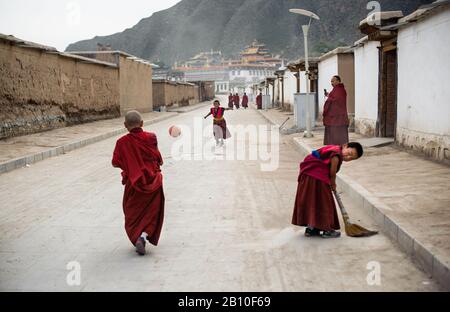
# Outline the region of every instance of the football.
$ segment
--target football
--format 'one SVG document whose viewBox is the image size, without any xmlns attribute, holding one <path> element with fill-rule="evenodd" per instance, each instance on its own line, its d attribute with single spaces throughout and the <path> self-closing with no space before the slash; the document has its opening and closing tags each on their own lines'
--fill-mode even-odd
<svg viewBox="0 0 450 312">
<path fill-rule="evenodd" d="M 175 138 L 180 136 L 181 134 L 181 129 L 177 126 L 172 126 L 169 128 L 169 132 L 170 136 L 174 137 Z"/>
</svg>

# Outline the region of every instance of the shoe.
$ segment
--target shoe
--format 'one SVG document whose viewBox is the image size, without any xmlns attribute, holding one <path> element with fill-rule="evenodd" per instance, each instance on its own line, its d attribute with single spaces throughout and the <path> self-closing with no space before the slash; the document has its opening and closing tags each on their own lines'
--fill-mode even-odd
<svg viewBox="0 0 450 312">
<path fill-rule="evenodd" d="M 145 255 L 146 252 L 145 247 L 146 243 L 144 238 L 143 237 L 139 237 L 137 241 L 135 247 L 136 245 L 136 252 L 140 255 L 142 256 Z"/>
<path fill-rule="evenodd" d="M 307 228 L 306 228 L 305 232 L 305 236 L 308 237 L 320 236 L 320 230 L 315 228 L 311 228 L 309 227 Z"/>
<path fill-rule="evenodd" d="M 341 235 L 341 233 L 337 231 L 331 230 L 333 231 L 325 231 L 322 233 L 322 237 L 325 238 L 339 238 Z"/>
</svg>

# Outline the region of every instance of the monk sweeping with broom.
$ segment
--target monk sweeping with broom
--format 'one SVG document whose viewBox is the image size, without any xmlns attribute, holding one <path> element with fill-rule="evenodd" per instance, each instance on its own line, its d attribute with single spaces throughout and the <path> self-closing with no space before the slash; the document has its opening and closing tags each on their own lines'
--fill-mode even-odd
<svg viewBox="0 0 450 312">
<path fill-rule="evenodd" d="M 349 222 L 348 216 L 336 191 L 336 174 L 339 171 L 343 161 L 347 162 L 358 159 L 363 155 L 363 147 L 358 143 L 352 142 L 341 146 L 337 145 L 326 146 L 318 150 L 313 151 L 311 155 L 308 155 L 300 165 L 300 174 L 298 180 L 298 186 L 292 222 L 296 226 L 306 226 L 305 236 L 309 237 L 316 236 L 321 236 L 324 238 L 337 238 L 342 234 L 339 232 L 340 226 L 335 204 L 333 197 L 333 191 L 337 198 L 338 198 L 346 226 L 346 233 L 350 236 L 369 236 L 377 233 L 365 229 Z"/>
</svg>

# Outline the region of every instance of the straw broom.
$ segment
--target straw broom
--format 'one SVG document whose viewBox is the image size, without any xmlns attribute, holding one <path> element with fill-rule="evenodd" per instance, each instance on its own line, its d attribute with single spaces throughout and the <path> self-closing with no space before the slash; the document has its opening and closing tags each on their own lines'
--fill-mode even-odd
<svg viewBox="0 0 450 312">
<path fill-rule="evenodd" d="M 347 236 L 354 237 L 367 237 L 372 236 L 378 234 L 378 232 L 376 231 L 372 231 L 364 228 L 356 224 L 351 223 L 350 220 L 349 216 L 344 206 L 340 196 L 337 192 L 333 190 L 333 193 L 337 201 L 340 208 L 345 225 L 345 232 Z"/>
</svg>

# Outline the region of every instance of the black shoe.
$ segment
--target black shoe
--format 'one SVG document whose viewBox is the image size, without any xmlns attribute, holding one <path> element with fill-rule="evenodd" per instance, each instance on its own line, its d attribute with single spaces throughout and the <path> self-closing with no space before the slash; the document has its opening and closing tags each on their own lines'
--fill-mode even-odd
<svg viewBox="0 0 450 312">
<path fill-rule="evenodd" d="M 146 252 L 145 247 L 146 243 L 144 238 L 142 237 L 140 237 L 137 241 L 135 246 L 136 248 L 136 252 L 140 255 L 142 256 L 145 255 Z"/>
<path fill-rule="evenodd" d="M 341 235 L 341 233 L 337 231 L 331 230 L 333 231 L 325 231 L 322 233 L 322 237 L 325 238 L 339 238 Z"/>
<path fill-rule="evenodd" d="M 306 228 L 305 232 L 305 236 L 308 237 L 320 236 L 320 230 L 315 228 L 308 228 L 310 227 Z"/>
</svg>

